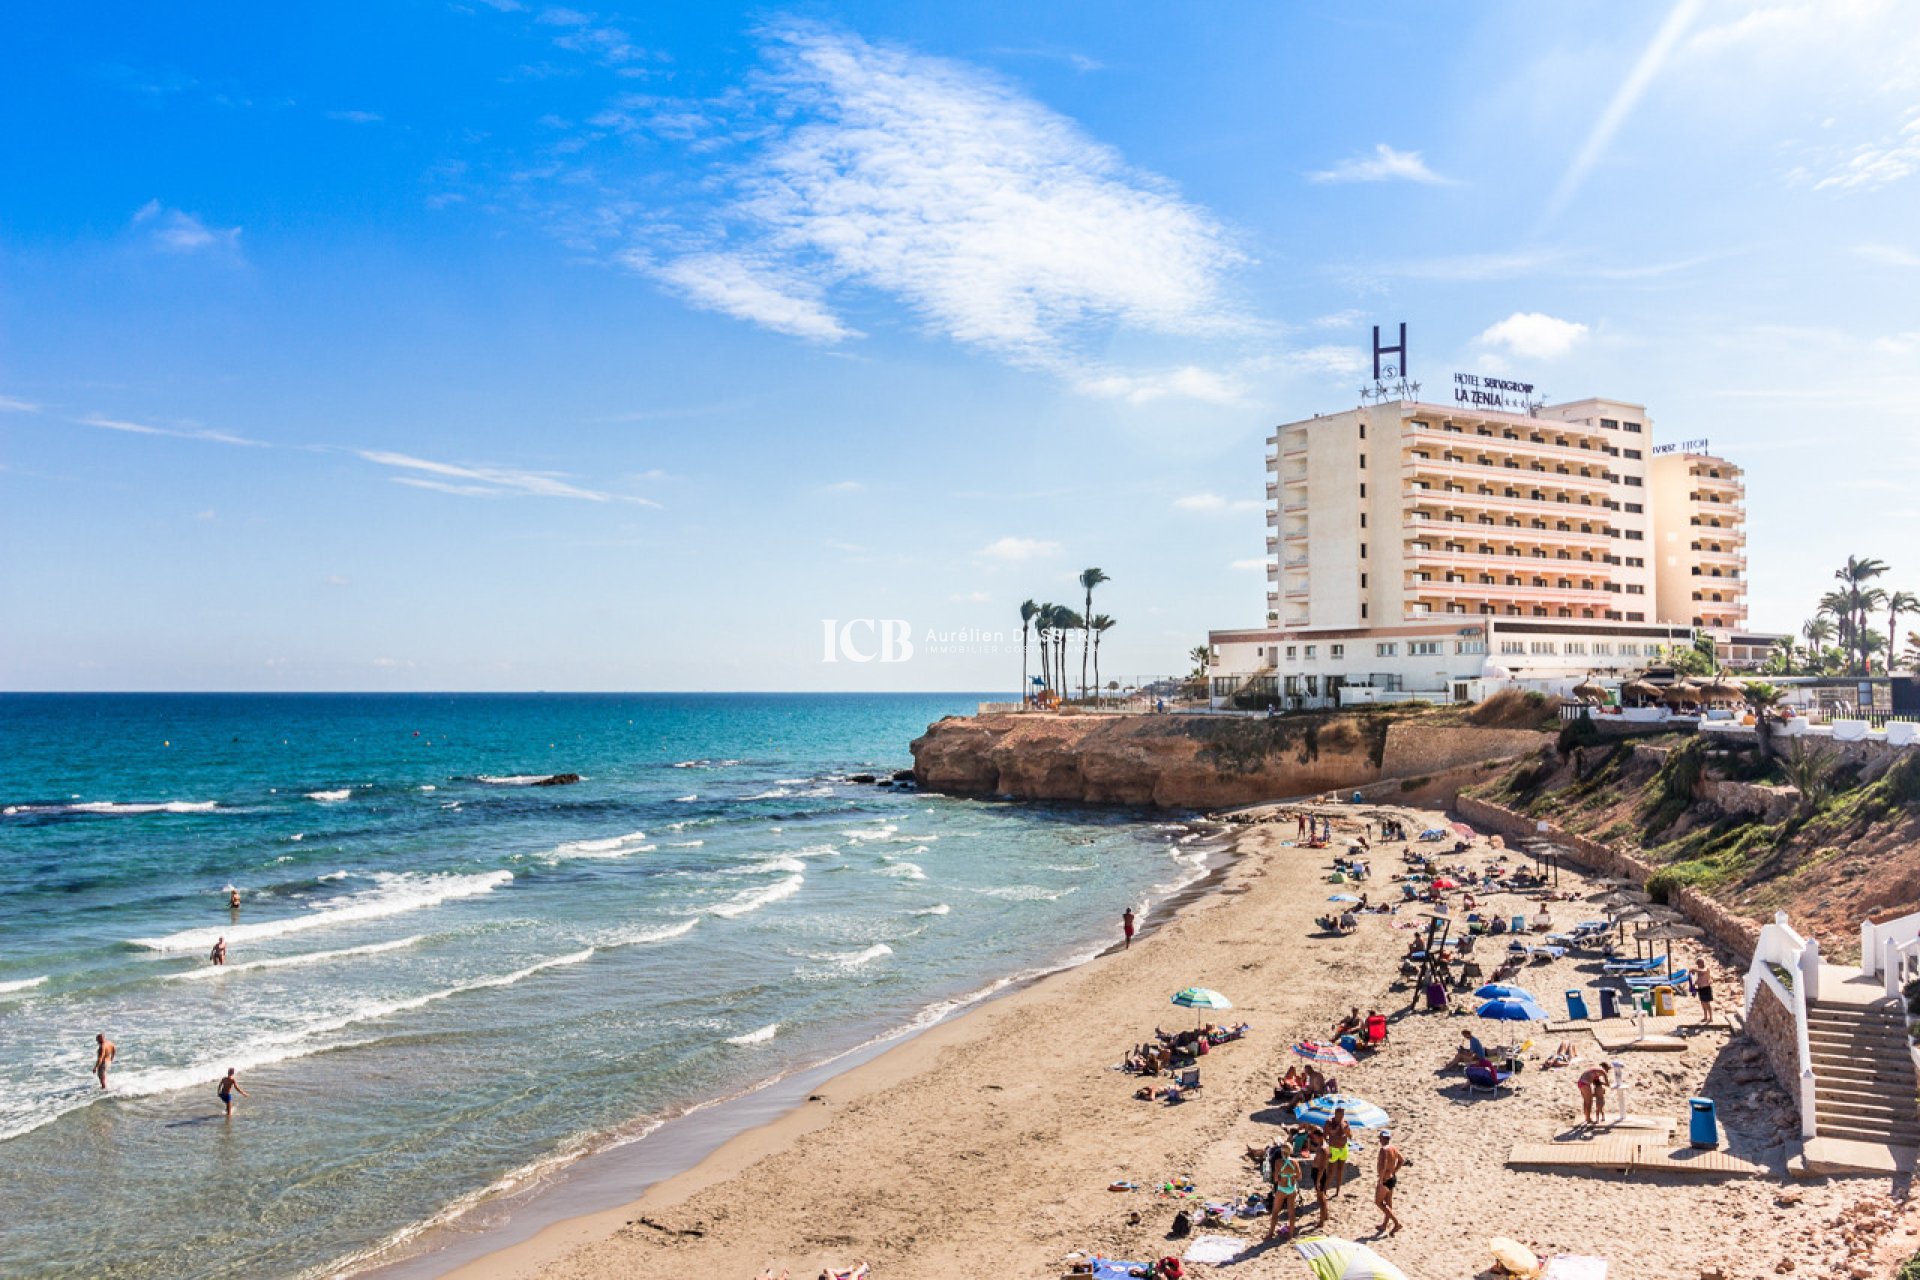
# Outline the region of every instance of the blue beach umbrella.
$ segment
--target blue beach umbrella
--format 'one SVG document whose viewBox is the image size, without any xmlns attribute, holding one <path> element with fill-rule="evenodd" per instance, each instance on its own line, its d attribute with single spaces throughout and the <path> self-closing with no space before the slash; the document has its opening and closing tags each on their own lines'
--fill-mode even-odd
<svg viewBox="0 0 1920 1280">
<path fill-rule="evenodd" d="M 1295 1120 L 1321 1128 L 1330 1121 L 1335 1109 L 1344 1109 L 1347 1122 L 1356 1128 L 1384 1128 L 1390 1123 L 1388 1115 L 1383 1109 L 1361 1098 L 1347 1095 L 1328 1094 L 1299 1105 L 1294 1110 Z"/>
<path fill-rule="evenodd" d="M 1210 989 L 1195 987 L 1189 987 L 1175 994 L 1171 999 L 1172 1004 L 1188 1008 L 1225 1010 L 1233 1007 L 1231 1001 L 1223 995 Z"/>
<path fill-rule="evenodd" d="M 1531 997 L 1523 999 L 1517 998 L 1498 998 L 1489 1000 L 1477 1010 L 1477 1016 L 1487 1019 L 1521 1021 L 1548 1021 L 1550 1015 Z"/>
<path fill-rule="evenodd" d="M 1499 983 L 1489 983 L 1478 988 L 1473 993 L 1475 997 L 1484 1000 L 1507 999 L 1538 1003 L 1538 998 L 1524 989 L 1511 985 Z"/>
</svg>

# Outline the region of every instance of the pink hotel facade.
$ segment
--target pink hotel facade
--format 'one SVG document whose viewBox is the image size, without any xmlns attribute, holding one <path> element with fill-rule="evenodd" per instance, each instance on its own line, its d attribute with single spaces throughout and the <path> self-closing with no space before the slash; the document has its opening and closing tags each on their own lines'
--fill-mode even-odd
<svg viewBox="0 0 1920 1280">
<path fill-rule="evenodd" d="M 1264 627 L 1210 632 L 1214 702 L 1272 694 L 1283 708 L 1411 697 L 1472 702 L 1511 682 L 1535 689 L 1566 688 L 1588 676 L 1614 677 L 1653 664 L 1667 645 L 1689 645 L 1697 631 L 1710 631 L 1734 660 L 1759 655 L 1766 638 L 1747 636 L 1744 484 L 1740 469 L 1693 442 L 1656 451 L 1646 407 L 1618 400 L 1586 399 L 1521 413 L 1393 400 L 1281 425 L 1267 442 L 1267 621 Z"/>
</svg>

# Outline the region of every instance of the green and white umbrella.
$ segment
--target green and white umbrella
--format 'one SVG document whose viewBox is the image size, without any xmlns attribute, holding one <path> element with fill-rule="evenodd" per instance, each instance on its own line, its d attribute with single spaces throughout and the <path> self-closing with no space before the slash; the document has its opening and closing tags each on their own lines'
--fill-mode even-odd
<svg viewBox="0 0 1920 1280">
<path fill-rule="evenodd" d="M 1207 988 L 1189 987 L 1175 994 L 1171 999 L 1172 1004 L 1201 1011 L 1231 1009 L 1234 1005 L 1222 994 Z"/>
<path fill-rule="evenodd" d="M 1293 1246 L 1307 1262 L 1315 1280 L 1407 1280 L 1405 1273 L 1364 1244 L 1333 1237 L 1311 1236 L 1296 1240 Z"/>
</svg>

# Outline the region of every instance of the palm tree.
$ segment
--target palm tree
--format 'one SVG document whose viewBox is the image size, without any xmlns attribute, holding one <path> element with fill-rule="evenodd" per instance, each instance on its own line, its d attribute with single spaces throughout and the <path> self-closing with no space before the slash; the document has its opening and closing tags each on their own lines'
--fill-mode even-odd
<svg viewBox="0 0 1920 1280">
<path fill-rule="evenodd" d="M 1042 688 L 1053 689 L 1051 661 L 1051 639 L 1050 632 L 1057 607 L 1049 602 L 1039 605 L 1035 620 L 1035 631 L 1039 646 Z"/>
<path fill-rule="evenodd" d="M 1114 619 L 1104 613 L 1091 617 L 1088 621 L 1088 628 L 1091 633 L 1093 649 L 1093 666 L 1094 682 L 1093 686 L 1097 696 L 1101 686 L 1099 674 L 1099 647 L 1103 634 L 1117 624 Z"/>
<path fill-rule="evenodd" d="M 1195 664 L 1196 670 L 1194 674 L 1203 678 L 1211 664 L 1212 654 L 1210 646 L 1206 645 L 1195 646 L 1190 652 L 1188 656 Z"/>
<path fill-rule="evenodd" d="M 1790 676 L 1794 674 L 1794 665 L 1799 648 L 1791 635 L 1780 635 L 1773 642 L 1774 656 L 1781 660 L 1781 674 Z"/>
<path fill-rule="evenodd" d="M 1884 606 L 1888 610 L 1887 653 L 1887 667 L 1890 674 L 1894 664 L 1894 643 L 1898 634 L 1897 627 L 1898 618 L 1903 614 L 1920 613 L 1920 597 L 1905 591 L 1894 591 L 1887 594 Z"/>
<path fill-rule="evenodd" d="M 1920 670 L 1920 632 L 1910 631 L 1907 636 L 1907 648 L 1902 656 L 1905 663 L 1910 669 Z"/>
<path fill-rule="evenodd" d="M 1746 681 L 1743 688 L 1743 696 L 1754 712 L 1756 744 L 1761 758 L 1767 761 L 1773 759 L 1772 726 L 1773 714 L 1785 697 L 1785 689 L 1765 681 Z"/>
<path fill-rule="evenodd" d="M 1887 571 L 1888 565 L 1875 558 L 1849 555 L 1844 566 L 1835 572 L 1834 577 L 1845 585 L 1841 593 L 1846 599 L 1853 643 L 1851 651 L 1859 654 L 1861 670 L 1865 668 L 1866 654 L 1859 642 L 1867 627 L 1867 616 L 1885 600 L 1885 592 L 1877 588 L 1867 588 L 1866 584 Z"/>
<path fill-rule="evenodd" d="M 1092 594 L 1095 587 L 1111 579 L 1098 567 L 1090 567 L 1082 571 L 1079 576 L 1079 581 L 1085 590 L 1085 610 L 1082 617 L 1089 620 L 1092 616 Z M 1092 639 L 1090 629 L 1083 637 L 1081 684 L 1081 697 L 1085 698 L 1087 691 L 1087 675 L 1088 657 Z"/>
<path fill-rule="evenodd" d="M 1829 641 L 1834 637 L 1834 626 L 1830 617 L 1820 614 L 1804 623 L 1800 633 L 1808 641 L 1808 674 L 1814 674 L 1816 665 L 1823 657 Z"/>
<path fill-rule="evenodd" d="M 1084 623 L 1079 613 L 1066 606 L 1059 606 L 1055 616 L 1056 671 L 1060 674 L 1063 695 L 1071 690 L 1066 689 L 1066 681 L 1069 673 L 1067 653 L 1070 632 L 1083 629 Z"/>
<path fill-rule="evenodd" d="M 1020 604 L 1019 611 L 1022 623 L 1022 660 L 1021 701 L 1024 706 L 1029 692 L 1028 663 L 1028 646 L 1031 624 L 1040 610 L 1036 602 L 1029 598 Z"/>
</svg>

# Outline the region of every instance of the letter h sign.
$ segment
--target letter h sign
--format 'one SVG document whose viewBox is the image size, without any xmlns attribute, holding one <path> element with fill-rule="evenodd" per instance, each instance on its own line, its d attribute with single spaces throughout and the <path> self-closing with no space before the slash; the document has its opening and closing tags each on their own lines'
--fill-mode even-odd
<svg viewBox="0 0 1920 1280">
<path fill-rule="evenodd" d="M 1404 378 L 1407 371 L 1406 344 L 1406 324 L 1402 321 L 1399 325 L 1399 345 L 1385 347 L 1381 346 L 1381 331 L 1378 325 L 1373 326 L 1373 376 L 1376 382 L 1389 378 Z M 1382 356 L 1391 355 L 1398 357 L 1398 365 L 1390 363 L 1383 365 Z"/>
</svg>

